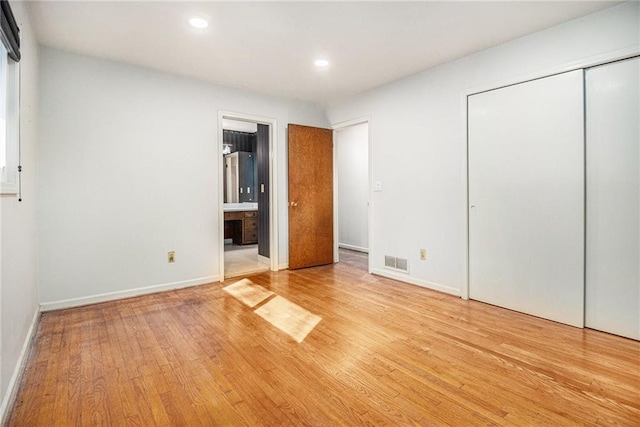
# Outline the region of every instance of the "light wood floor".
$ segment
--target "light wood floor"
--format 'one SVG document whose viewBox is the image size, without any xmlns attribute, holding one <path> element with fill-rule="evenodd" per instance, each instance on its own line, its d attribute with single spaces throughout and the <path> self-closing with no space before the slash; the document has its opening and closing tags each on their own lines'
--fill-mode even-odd
<svg viewBox="0 0 640 427">
<path fill-rule="evenodd" d="M 640 343 L 591 330 L 583 330 L 369 275 L 363 269 L 363 255 L 344 251 L 339 265 L 255 275 L 252 280 L 323 318 L 300 345 L 263 320 L 249 308 L 222 290 L 221 283 L 43 314 L 37 334 L 37 339 L 9 424 L 13 426 L 140 425 L 377 425 L 514 425 L 535 426 L 588 425 L 640 425 Z"/>
</svg>

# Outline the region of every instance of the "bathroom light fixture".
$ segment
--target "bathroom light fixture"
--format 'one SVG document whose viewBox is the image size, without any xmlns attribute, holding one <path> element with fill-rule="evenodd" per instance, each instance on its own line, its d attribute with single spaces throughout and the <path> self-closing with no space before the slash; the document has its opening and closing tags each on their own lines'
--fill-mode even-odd
<svg viewBox="0 0 640 427">
<path fill-rule="evenodd" d="M 208 22 L 204 19 L 196 17 L 194 17 L 189 20 L 189 24 L 193 27 L 199 29 L 203 29 L 207 27 L 208 26 Z"/>
<path fill-rule="evenodd" d="M 327 60 L 323 59 L 319 59 L 314 61 L 314 65 L 317 67 L 325 67 L 329 65 L 329 63 Z"/>
</svg>

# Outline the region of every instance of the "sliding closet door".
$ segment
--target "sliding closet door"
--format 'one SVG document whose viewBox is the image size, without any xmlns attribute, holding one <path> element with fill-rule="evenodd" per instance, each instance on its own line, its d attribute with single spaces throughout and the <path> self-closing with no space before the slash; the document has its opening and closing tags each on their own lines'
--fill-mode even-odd
<svg viewBox="0 0 640 427">
<path fill-rule="evenodd" d="M 583 78 L 582 71 L 575 71 L 470 96 L 468 101 L 469 161 L 468 169 L 469 189 L 469 252 L 470 298 L 579 327 L 583 326 L 584 314 L 584 139 Z"/>
<path fill-rule="evenodd" d="M 587 209 L 586 224 L 587 236 L 586 263 L 586 326 L 635 339 L 640 339 L 640 126 L 640 59 L 636 58 L 589 69 L 586 74 L 586 105 L 587 129 L 586 142 L 587 174 Z"/>
</svg>

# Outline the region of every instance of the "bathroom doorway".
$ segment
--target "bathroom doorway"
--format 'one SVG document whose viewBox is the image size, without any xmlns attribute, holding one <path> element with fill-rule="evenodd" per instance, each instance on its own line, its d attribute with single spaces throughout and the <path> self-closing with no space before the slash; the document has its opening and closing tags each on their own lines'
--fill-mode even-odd
<svg viewBox="0 0 640 427">
<path fill-rule="evenodd" d="M 219 117 L 220 133 L 219 137 L 220 193 L 220 262 L 221 280 L 232 277 L 243 276 L 269 270 L 277 270 L 277 240 L 271 236 L 277 236 L 274 176 L 275 120 L 249 116 L 233 113 L 220 113 Z"/>
</svg>

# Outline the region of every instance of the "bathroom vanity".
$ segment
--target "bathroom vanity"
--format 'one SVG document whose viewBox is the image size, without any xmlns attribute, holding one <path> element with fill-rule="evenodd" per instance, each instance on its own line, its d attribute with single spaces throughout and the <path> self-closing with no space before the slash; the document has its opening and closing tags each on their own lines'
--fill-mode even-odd
<svg viewBox="0 0 640 427">
<path fill-rule="evenodd" d="M 227 203 L 224 207 L 224 235 L 225 239 L 231 238 L 234 244 L 241 245 L 254 244 L 258 244 L 258 220 L 257 203 Z"/>
</svg>

